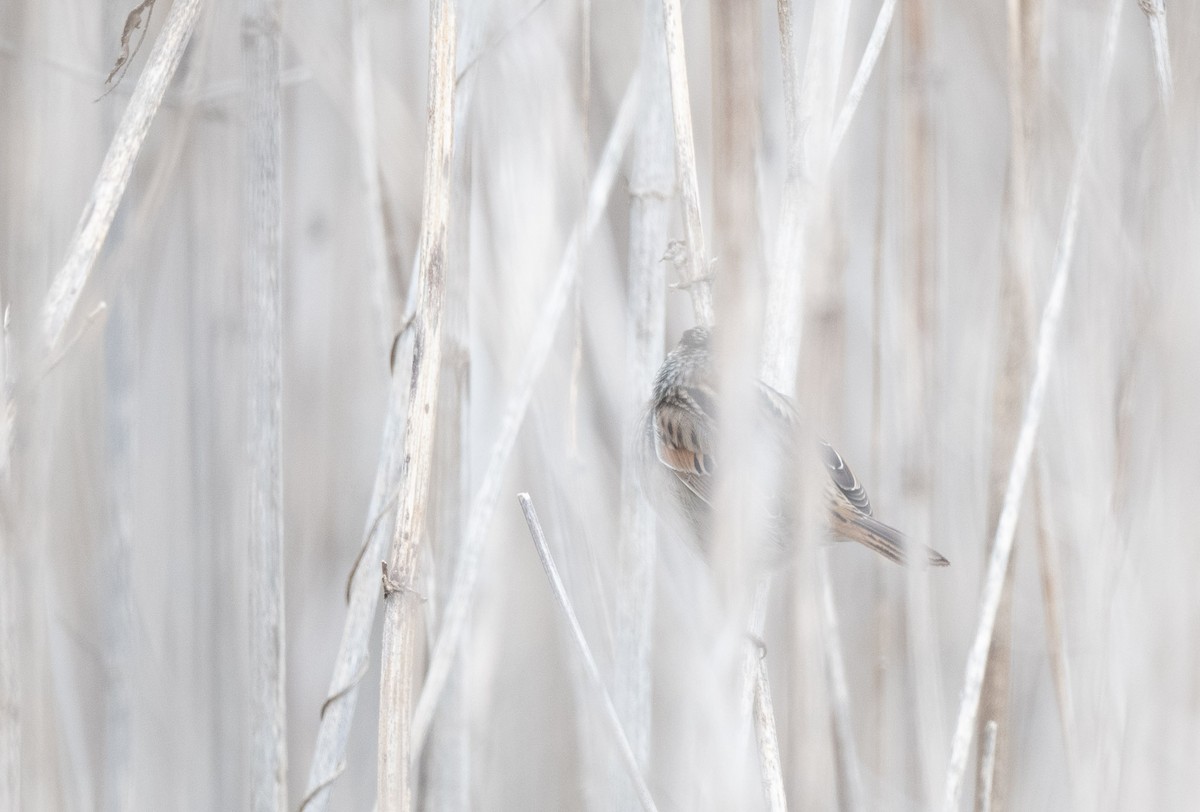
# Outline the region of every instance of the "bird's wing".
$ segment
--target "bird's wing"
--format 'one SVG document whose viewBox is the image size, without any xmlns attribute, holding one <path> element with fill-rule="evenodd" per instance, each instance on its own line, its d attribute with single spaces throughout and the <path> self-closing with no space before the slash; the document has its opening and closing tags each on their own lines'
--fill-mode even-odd
<svg viewBox="0 0 1200 812">
<path fill-rule="evenodd" d="M 702 387 L 677 387 L 661 400 L 654 413 L 655 450 L 659 460 L 674 472 L 679 479 L 699 498 L 711 505 L 715 465 L 712 446 L 713 411 L 715 398 Z"/>
<path fill-rule="evenodd" d="M 830 478 L 830 520 L 834 534 L 858 542 L 901 564 L 906 563 L 908 543 L 903 533 L 875 519 L 868 495 L 840 454 L 828 443 L 822 440 L 820 444 L 821 457 Z M 768 418 L 785 421 L 785 429 L 790 428 L 793 435 L 799 422 L 797 410 L 793 401 L 765 384 L 760 384 Z M 950 562 L 933 548 L 917 545 L 923 551 L 925 560 L 933 566 L 947 566 Z"/>
<path fill-rule="evenodd" d="M 866 515 L 871 515 L 872 510 L 869 498 L 864 489 L 839 453 L 828 442 L 820 441 L 821 458 L 835 487 L 855 509 Z M 793 438 L 798 430 L 799 419 L 797 409 L 793 401 L 766 384 L 759 384 L 764 405 L 768 412 L 767 418 L 784 422 L 783 436 Z"/>
<path fill-rule="evenodd" d="M 872 515 L 872 509 L 868 495 L 840 454 L 827 442 L 821 441 L 822 458 L 834 485 L 843 497 L 858 511 L 867 516 Z"/>
</svg>

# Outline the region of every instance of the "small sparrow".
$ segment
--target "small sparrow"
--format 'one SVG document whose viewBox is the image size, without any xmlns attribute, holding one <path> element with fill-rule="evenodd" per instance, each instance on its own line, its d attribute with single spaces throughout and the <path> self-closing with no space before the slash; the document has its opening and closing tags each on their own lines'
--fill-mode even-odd
<svg viewBox="0 0 1200 812">
<path fill-rule="evenodd" d="M 655 378 L 652 401 L 645 420 L 643 439 L 652 444 L 658 463 L 672 474 L 668 482 L 702 539 L 709 528 L 717 467 L 714 455 L 718 394 L 715 387 L 709 329 L 699 327 L 686 330 L 676 348 L 668 355 Z M 770 545 L 764 557 L 769 565 L 783 562 L 793 546 L 794 530 L 799 517 L 796 497 L 800 484 L 800 463 L 810 458 L 798 434 L 800 422 L 794 401 L 760 381 L 756 382 L 758 419 L 751 456 L 763 481 L 775 484 L 763 507 L 767 514 Z M 829 479 L 825 490 L 830 531 L 835 538 L 856 541 L 900 564 L 906 563 L 910 546 L 901 532 L 875 519 L 867 494 L 841 456 L 827 443 L 821 440 L 818 450 Z M 933 566 L 947 566 L 950 561 L 932 549 L 923 548 L 922 556 Z"/>
</svg>

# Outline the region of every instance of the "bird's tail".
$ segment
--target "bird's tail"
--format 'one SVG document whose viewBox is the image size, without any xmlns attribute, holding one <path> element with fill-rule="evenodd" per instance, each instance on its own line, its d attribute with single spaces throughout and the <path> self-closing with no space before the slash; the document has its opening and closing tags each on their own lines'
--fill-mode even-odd
<svg viewBox="0 0 1200 812">
<path fill-rule="evenodd" d="M 838 536 L 860 543 L 899 564 L 906 564 L 909 558 L 908 549 L 911 545 L 901 532 L 867 515 L 846 506 L 840 506 L 832 511 L 834 533 Z M 937 566 L 948 566 L 950 562 L 938 552 L 928 547 L 923 547 L 928 565 Z"/>
</svg>

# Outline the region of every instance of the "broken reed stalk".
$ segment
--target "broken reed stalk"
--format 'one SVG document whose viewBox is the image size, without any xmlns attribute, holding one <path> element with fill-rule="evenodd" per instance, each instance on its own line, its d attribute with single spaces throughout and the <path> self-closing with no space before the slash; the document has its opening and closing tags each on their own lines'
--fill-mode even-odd
<svg viewBox="0 0 1200 812">
<path fill-rule="evenodd" d="M 1075 157 L 1054 264 L 1053 283 L 1042 313 L 1037 340 L 1033 379 L 1014 453 L 1003 505 L 989 559 L 976 634 L 967 660 L 959 712 L 954 732 L 945 780 L 942 805 L 944 812 L 953 812 L 957 809 L 993 631 L 1003 589 L 1024 487 L 1029 470 L 1042 411 L 1050 369 L 1054 361 L 1055 342 L 1073 256 L 1082 181 L 1100 109 L 1106 95 L 1113 64 L 1117 30 L 1123 3 L 1119 0 L 1113 0 L 1106 28 L 1097 88 L 1093 97 Z"/>
<path fill-rule="evenodd" d="M 529 493 L 519 493 L 518 498 L 537 552 L 557 602 L 565 616 L 582 663 L 595 688 L 606 719 L 609 723 L 623 760 L 628 770 L 643 809 L 653 812 L 656 807 L 624 730 L 611 697 L 606 688 L 548 547 L 545 536 Z"/>
<path fill-rule="evenodd" d="M 492 446 L 481 484 L 472 501 L 452 588 L 443 613 L 439 633 L 430 656 L 424 684 L 412 721 L 412 750 L 414 757 L 419 756 L 440 697 L 450 673 L 474 597 L 483 545 L 499 496 L 504 474 L 539 377 L 554 346 L 554 340 L 573 287 L 583 246 L 599 221 L 617 175 L 621 158 L 632 133 L 640 97 L 640 67 L 627 88 L 594 175 L 586 210 L 571 235 L 553 285 L 547 296 L 528 346 L 514 394 L 506 407 L 497 437 Z"/>
<path fill-rule="evenodd" d="M 676 168 L 687 244 L 687 276 L 680 285 L 687 287 L 691 296 L 695 320 L 698 325 L 711 326 L 714 320 L 708 249 L 705 238 L 701 210 L 687 72 L 680 0 L 662 0 L 675 141 Z"/>
<path fill-rule="evenodd" d="M 377 804 L 383 812 L 412 810 L 415 798 L 412 734 L 412 709 L 418 665 L 416 655 L 420 602 L 415 590 L 419 545 L 422 534 L 431 474 L 442 351 L 442 324 L 450 198 L 450 166 L 453 152 L 454 92 L 456 37 L 454 0 L 432 0 L 429 41 L 428 117 L 421 235 L 419 250 L 418 304 L 413 325 L 413 363 L 402 456 L 403 467 L 395 530 L 383 577 L 385 610 L 381 668 Z"/>
<path fill-rule="evenodd" d="M 243 53 L 246 88 L 247 153 L 245 170 L 246 217 L 244 266 L 248 290 L 245 328 L 249 348 L 250 556 L 251 768 L 252 808 L 258 812 L 287 809 L 286 695 L 283 562 L 282 467 L 282 289 L 281 285 L 282 247 L 282 123 L 279 86 L 282 44 L 279 20 L 281 0 L 245 0 L 243 11 Z"/>
<path fill-rule="evenodd" d="M 201 0 L 174 0 L 170 10 L 107 151 L 64 262 L 46 295 L 43 312 L 43 327 L 50 356 L 57 354 L 64 332 L 106 239 L 141 148 L 193 30 L 201 7 Z"/>
</svg>

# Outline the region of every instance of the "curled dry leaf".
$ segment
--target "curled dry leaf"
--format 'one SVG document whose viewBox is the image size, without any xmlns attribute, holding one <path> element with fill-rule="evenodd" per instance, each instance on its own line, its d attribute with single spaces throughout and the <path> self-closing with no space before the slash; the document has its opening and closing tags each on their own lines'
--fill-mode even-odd
<svg viewBox="0 0 1200 812">
<path fill-rule="evenodd" d="M 157 0 L 145 0 L 129 12 L 126 18 L 120 40 L 120 51 L 112 69 L 105 80 L 105 85 L 110 86 L 104 95 L 112 91 L 125 75 L 130 59 L 138 53 L 144 41 L 154 6 Z M 131 42 L 133 33 L 140 30 L 141 35 L 131 50 Z M 120 73 L 116 84 L 112 84 L 115 77 Z"/>
</svg>

